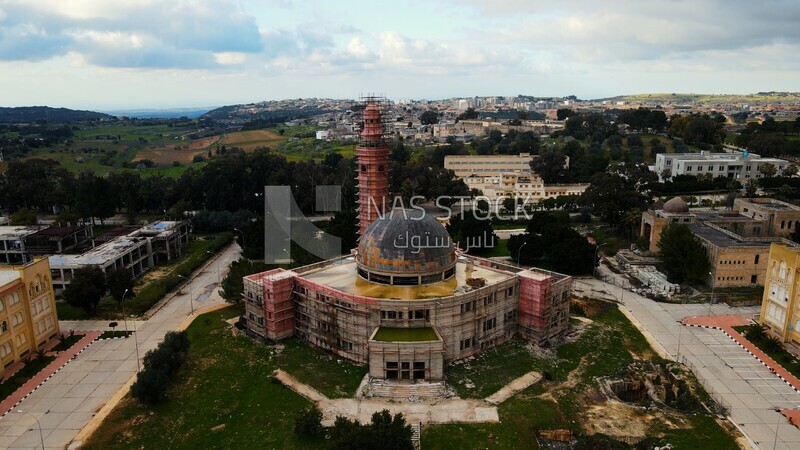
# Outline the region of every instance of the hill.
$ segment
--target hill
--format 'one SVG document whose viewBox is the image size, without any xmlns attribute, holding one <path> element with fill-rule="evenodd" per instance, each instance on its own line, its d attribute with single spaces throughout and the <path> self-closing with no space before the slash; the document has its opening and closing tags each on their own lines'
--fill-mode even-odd
<svg viewBox="0 0 800 450">
<path fill-rule="evenodd" d="M 618 96 L 595 100 L 622 101 L 636 103 L 687 104 L 735 104 L 740 103 L 754 105 L 765 105 L 770 104 L 777 105 L 781 104 L 785 105 L 790 104 L 795 105 L 800 104 L 800 93 L 794 92 L 761 92 L 753 94 L 718 94 L 654 93 L 627 95 Z"/>
<path fill-rule="evenodd" d="M 31 106 L 29 107 L 0 107 L 0 123 L 34 123 L 43 121 L 47 123 L 60 123 L 86 121 L 108 119 L 115 119 L 110 115 L 91 111 L 79 110 L 75 110 L 64 108 L 55 108 L 44 106 Z"/>
</svg>

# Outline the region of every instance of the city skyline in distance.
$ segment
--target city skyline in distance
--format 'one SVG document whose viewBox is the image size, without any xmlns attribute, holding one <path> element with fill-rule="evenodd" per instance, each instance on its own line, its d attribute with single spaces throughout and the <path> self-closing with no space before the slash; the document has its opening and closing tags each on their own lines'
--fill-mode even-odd
<svg viewBox="0 0 800 450">
<path fill-rule="evenodd" d="M 378 9 L 368 2 L 202 1 L 129 0 L 110 3 L 94 0 L 0 0 L 0 84 L 14 88 L 5 90 L 1 106 L 49 105 L 91 110 L 186 108 L 297 98 L 352 98 L 365 91 L 385 92 L 391 99 L 464 97 L 525 94 L 540 97 L 575 95 L 587 99 L 646 93 L 748 94 L 763 91 L 800 91 L 796 54 L 800 47 L 800 36 L 795 32 L 800 4 L 780 1 L 732 6 L 722 1 L 684 2 L 617 2 L 609 6 L 586 1 L 542 5 L 514 0 L 486 3 L 467 0 L 436 3 L 411 1 L 383 5 Z"/>
</svg>

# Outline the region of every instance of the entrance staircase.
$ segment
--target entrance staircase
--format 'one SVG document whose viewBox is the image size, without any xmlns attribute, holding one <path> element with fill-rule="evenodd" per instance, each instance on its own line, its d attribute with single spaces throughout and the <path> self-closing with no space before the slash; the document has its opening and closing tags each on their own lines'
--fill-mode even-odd
<svg viewBox="0 0 800 450">
<path fill-rule="evenodd" d="M 393 380 L 391 381 L 376 379 L 372 378 L 364 390 L 363 395 L 366 398 L 389 398 L 403 401 L 416 402 L 426 400 L 448 398 L 456 396 L 451 388 L 443 382 L 424 382 L 402 381 Z"/>
</svg>

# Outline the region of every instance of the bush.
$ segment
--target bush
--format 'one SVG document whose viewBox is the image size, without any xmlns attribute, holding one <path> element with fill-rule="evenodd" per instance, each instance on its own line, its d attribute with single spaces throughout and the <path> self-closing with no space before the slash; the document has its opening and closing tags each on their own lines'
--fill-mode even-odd
<svg viewBox="0 0 800 450">
<path fill-rule="evenodd" d="M 322 417 L 322 413 L 316 405 L 311 406 L 299 411 L 296 416 L 294 432 L 299 437 L 319 437 L 322 433 L 324 429 L 321 423 Z"/>
<path fill-rule="evenodd" d="M 137 380 L 132 386 L 131 391 L 133 396 L 143 403 L 153 405 L 164 401 L 166 397 L 166 391 L 170 382 L 186 360 L 187 352 L 190 345 L 185 331 L 180 332 L 168 332 L 163 340 L 156 349 L 146 352 L 143 363 L 143 369 L 137 376 Z"/>
</svg>

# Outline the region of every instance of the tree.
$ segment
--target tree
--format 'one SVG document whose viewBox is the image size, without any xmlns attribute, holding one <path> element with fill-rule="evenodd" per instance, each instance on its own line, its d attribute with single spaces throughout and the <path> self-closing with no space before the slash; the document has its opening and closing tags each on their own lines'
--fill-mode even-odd
<svg viewBox="0 0 800 450">
<path fill-rule="evenodd" d="M 462 220 L 461 216 L 453 216 L 447 229 L 454 243 L 464 250 L 470 253 L 479 255 L 488 251 L 496 246 L 498 242 L 498 237 L 494 232 L 490 220 L 480 220 L 472 214 L 466 213 Z"/>
<path fill-rule="evenodd" d="M 97 307 L 102 297 L 106 291 L 105 276 L 100 268 L 93 266 L 76 269 L 72 280 L 63 293 L 64 299 L 70 305 L 82 309 L 91 315 L 95 315 Z"/>
<path fill-rule="evenodd" d="M 321 423 L 323 415 L 319 408 L 315 404 L 313 405 L 298 411 L 295 418 L 294 432 L 299 437 L 318 437 L 323 433 L 324 429 Z"/>
<path fill-rule="evenodd" d="M 439 121 L 439 115 L 436 111 L 432 110 L 425 110 L 419 117 L 420 121 L 422 125 L 428 125 L 437 124 Z"/>
<path fill-rule="evenodd" d="M 566 156 L 559 152 L 552 150 L 548 150 L 541 153 L 539 157 L 532 160 L 530 164 L 532 170 L 536 173 L 540 175 L 545 183 L 549 184 L 561 182 L 567 178 L 568 174 L 566 167 Z"/>
<path fill-rule="evenodd" d="M 761 165 L 758 169 L 760 173 L 767 177 L 771 177 L 775 175 L 777 173 L 777 169 L 776 166 L 770 163 L 766 163 Z"/>
<path fill-rule="evenodd" d="M 471 120 L 478 119 L 479 115 L 477 111 L 472 107 L 468 107 L 465 111 L 458 115 L 456 119 L 456 122 L 463 120 Z"/>
<path fill-rule="evenodd" d="M 228 303 L 238 304 L 242 300 L 241 296 L 243 292 L 243 277 L 254 273 L 258 273 L 267 270 L 269 266 L 261 262 L 257 262 L 242 258 L 232 263 L 226 276 L 222 281 L 221 286 L 221 296 Z"/>
<path fill-rule="evenodd" d="M 163 341 L 154 349 L 147 352 L 143 360 L 143 370 L 137 374 L 137 378 L 131 388 L 132 395 L 143 403 L 153 405 L 161 402 L 165 399 L 166 391 L 171 380 L 185 362 L 188 350 L 190 345 L 186 331 L 177 332 L 171 331 L 166 334 Z"/>
<path fill-rule="evenodd" d="M 399 413 L 392 416 L 387 409 L 373 414 L 369 425 L 362 425 L 357 421 L 353 421 L 341 416 L 337 416 L 333 427 L 329 430 L 332 449 L 340 450 L 370 450 L 374 449 L 389 450 L 411 450 L 413 446 L 411 441 L 412 433 L 411 427 L 406 424 L 403 414 Z"/>
<path fill-rule="evenodd" d="M 131 297 L 135 295 L 133 291 L 134 283 L 134 279 L 129 268 L 122 267 L 109 269 L 105 275 L 106 284 L 111 295 L 118 303 L 121 303 L 126 290 L 128 291 L 128 295 Z"/>
<path fill-rule="evenodd" d="M 593 207 L 595 212 L 613 226 L 618 227 L 622 224 L 623 214 L 627 211 L 635 209 L 645 210 L 652 201 L 652 188 L 657 182 L 657 175 L 648 169 L 646 165 L 627 164 L 611 166 L 607 171 L 596 174 L 591 178 L 590 185 L 582 195 L 580 201 L 584 205 Z"/>
<path fill-rule="evenodd" d="M 706 253 L 702 246 L 701 242 L 691 231 L 688 226 L 683 224 L 673 223 L 663 229 L 658 243 L 660 264 L 662 268 L 668 275 L 671 281 L 698 283 L 705 281 L 710 266 Z"/>
<path fill-rule="evenodd" d="M 783 169 L 782 174 L 783 176 L 788 177 L 792 177 L 798 173 L 798 168 L 794 163 L 790 163 Z"/>
<path fill-rule="evenodd" d="M 575 115 L 575 113 L 572 109 L 566 108 L 561 108 L 556 111 L 558 120 L 564 120 L 574 115 Z"/>
<path fill-rule="evenodd" d="M 33 225 L 37 224 L 37 215 L 35 210 L 28 208 L 21 208 L 15 212 L 10 215 L 9 225 Z"/>
<path fill-rule="evenodd" d="M 755 179 L 751 179 L 749 180 L 748 180 L 745 186 L 745 194 L 747 198 L 755 198 L 757 195 L 757 183 Z"/>
</svg>

